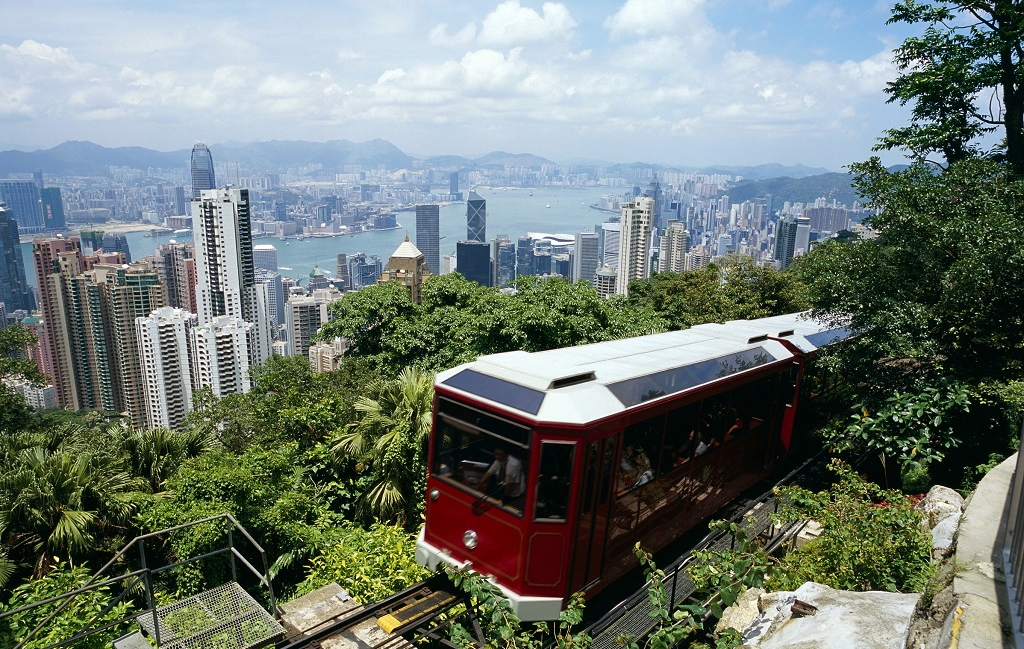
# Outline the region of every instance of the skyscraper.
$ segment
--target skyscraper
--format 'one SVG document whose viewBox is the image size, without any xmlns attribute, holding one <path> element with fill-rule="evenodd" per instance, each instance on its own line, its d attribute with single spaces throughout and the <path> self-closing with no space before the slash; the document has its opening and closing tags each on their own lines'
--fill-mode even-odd
<svg viewBox="0 0 1024 649">
<path fill-rule="evenodd" d="M 646 197 L 639 197 L 634 202 L 623 204 L 620 223 L 621 227 L 619 244 L 618 265 L 616 284 L 616 293 L 622 295 L 628 294 L 628 286 L 631 281 L 649 277 L 649 265 L 648 261 L 654 203 L 654 199 Z"/>
<path fill-rule="evenodd" d="M 27 282 L 19 235 L 18 225 L 12 214 L 5 209 L 4 205 L 0 202 L 0 303 L 4 303 L 8 312 L 20 309 L 30 311 L 35 308 L 35 300 Z"/>
<path fill-rule="evenodd" d="M 178 242 L 158 245 L 154 257 L 154 264 L 161 282 L 165 285 L 167 293 L 167 300 L 168 306 L 182 309 L 195 313 L 193 309 L 195 303 L 194 244 L 189 242 Z M 188 261 L 192 261 L 190 274 L 186 265 Z"/>
<path fill-rule="evenodd" d="M 80 241 L 76 238 L 63 239 L 33 239 L 33 257 L 40 297 L 40 309 L 43 315 L 44 339 L 41 348 L 43 371 L 50 377 L 56 389 L 58 403 L 74 410 L 80 409 L 75 396 L 73 369 L 71 365 L 71 351 L 66 341 L 58 333 L 58 326 L 63 317 L 61 284 L 59 278 L 60 258 L 65 257 L 75 259 L 80 266 L 81 259 Z"/>
<path fill-rule="evenodd" d="M 348 261 L 346 253 L 338 253 L 336 259 L 336 272 L 335 276 L 336 280 L 335 284 L 338 289 L 342 291 L 351 290 L 351 279 Z"/>
<path fill-rule="evenodd" d="M 164 307 L 153 311 L 148 316 L 137 318 L 135 322 L 142 372 L 142 380 L 146 409 L 146 425 L 151 428 L 160 427 L 174 429 L 180 426 L 191 408 L 192 388 L 192 377 L 190 351 L 192 341 L 191 330 L 196 326 L 197 315 L 178 308 Z"/>
<path fill-rule="evenodd" d="M 688 232 L 683 224 L 672 218 L 666 223 L 665 234 L 660 237 L 659 248 L 659 272 L 681 272 L 685 270 L 685 256 L 688 250 Z"/>
<path fill-rule="evenodd" d="M 431 275 L 440 275 L 439 228 L 439 205 L 416 205 L 416 246 L 422 253 Z"/>
<path fill-rule="evenodd" d="M 47 230 L 60 230 L 65 228 L 65 216 L 60 188 L 54 187 L 44 188 L 40 191 L 44 220 L 44 225 Z"/>
<path fill-rule="evenodd" d="M 457 245 L 457 258 L 458 262 L 457 271 L 467 279 L 483 286 L 491 286 L 490 246 L 484 241 L 459 241 Z"/>
<path fill-rule="evenodd" d="M 201 192 L 205 190 L 211 190 L 216 188 L 215 172 L 211 152 L 205 144 L 200 142 L 195 144 L 192 151 L 191 160 L 192 199 L 197 200 L 201 198 Z"/>
<path fill-rule="evenodd" d="M 493 240 L 492 261 L 493 265 L 492 280 L 492 285 L 501 288 L 509 286 L 515 281 L 517 260 L 515 245 L 507 234 L 499 234 L 497 238 Z"/>
<path fill-rule="evenodd" d="M 391 256 L 384 270 L 378 279 L 378 283 L 397 282 L 409 289 L 412 302 L 420 304 L 420 291 L 423 280 L 431 274 L 427 265 L 424 253 L 408 240 L 407 236 Z"/>
<path fill-rule="evenodd" d="M 660 184 L 656 175 L 655 175 L 644 192 L 644 196 L 650 198 L 654 201 L 652 211 L 652 227 L 661 230 L 663 225 L 661 220 L 662 216 L 664 196 Z"/>
<path fill-rule="evenodd" d="M 40 190 L 37 184 L 32 180 L 10 179 L 0 179 L 0 201 L 6 202 L 8 211 L 12 212 L 21 232 L 26 233 L 41 232 L 45 226 L 45 220 L 43 215 Z"/>
<path fill-rule="evenodd" d="M 246 189 L 225 188 L 203 191 L 200 200 L 192 200 L 192 214 L 196 245 L 196 267 L 199 314 L 199 326 L 195 333 L 197 343 L 223 345 L 232 340 L 244 329 L 251 338 L 247 343 L 247 351 L 250 355 L 248 366 L 258 365 L 270 356 L 270 324 L 266 286 L 256 282 L 252 242 L 249 195 Z M 230 333 L 209 330 L 200 337 L 198 332 L 220 317 L 228 317 L 217 325 Z M 210 379 L 210 386 L 233 386 L 236 382 Z M 216 352 L 210 348 L 193 352 L 204 358 Z M 245 328 L 229 319 L 235 319 L 251 324 L 252 328 Z"/>
<path fill-rule="evenodd" d="M 486 242 L 486 200 L 473 190 L 471 190 L 467 201 L 467 241 L 473 241 Z"/>
<path fill-rule="evenodd" d="M 599 248 L 599 234 L 582 232 L 576 234 L 572 262 L 571 281 L 585 281 L 593 285 L 595 280 L 595 274 L 601 263 L 601 252 Z"/>
<path fill-rule="evenodd" d="M 311 339 L 321 326 L 333 318 L 328 304 L 342 299 L 342 294 L 335 288 L 313 290 L 312 295 L 293 296 L 287 302 L 284 309 L 284 321 L 287 338 L 287 356 L 307 356 Z"/>
<path fill-rule="evenodd" d="M 533 258 L 533 250 L 534 240 L 529 236 L 522 236 L 518 238 L 516 250 L 516 278 L 529 276 L 533 274 L 533 268 L 532 264 Z"/>
</svg>

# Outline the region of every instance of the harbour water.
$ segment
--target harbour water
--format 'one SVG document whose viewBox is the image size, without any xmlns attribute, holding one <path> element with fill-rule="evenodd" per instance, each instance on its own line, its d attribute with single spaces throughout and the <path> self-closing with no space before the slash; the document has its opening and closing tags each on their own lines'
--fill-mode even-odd
<svg viewBox="0 0 1024 649">
<path fill-rule="evenodd" d="M 507 234 L 513 241 L 529 232 L 572 234 L 583 231 L 593 231 L 595 226 L 608 219 L 610 214 L 590 208 L 602 196 L 613 192 L 608 188 L 597 187 L 580 189 L 559 188 L 521 189 L 477 189 L 487 201 L 487 236 L 490 241 L 500 234 Z M 316 264 L 329 276 L 334 276 L 337 253 L 378 255 L 384 264 L 408 232 L 409 240 L 415 242 L 415 212 L 399 212 L 396 217 L 401 227 L 393 230 L 370 231 L 337 237 L 307 237 L 300 241 L 294 238 L 283 241 L 275 236 L 253 240 L 257 244 L 271 244 L 276 247 L 280 273 L 290 277 L 306 277 Z M 466 203 L 456 203 L 440 208 L 440 250 L 442 255 L 454 253 L 457 242 L 466 238 Z M 188 237 L 170 235 L 150 237 L 147 231 L 125 234 L 134 260 L 153 254 L 157 245 L 173 240 L 186 241 Z M 28 283 L 36 285 L 31 244 L 22 245 Z M 101 223 L 93 229 L 103 229 Z"/>
</svg>

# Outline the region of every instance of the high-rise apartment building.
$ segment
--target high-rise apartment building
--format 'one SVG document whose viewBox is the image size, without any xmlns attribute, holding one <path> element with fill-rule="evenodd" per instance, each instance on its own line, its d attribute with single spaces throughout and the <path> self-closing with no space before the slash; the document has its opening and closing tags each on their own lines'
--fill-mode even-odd
<svg viewBox="0 0 1024 649">
<path fill-rule="evenodd" d="M 621 223 L 618 221 L 608 221 L 601 224 L 602 234 L 602 239 L 604 243 L 603 251 L 602 266 L 606 265 L 614 268 L 618 266 L 619 249 L 621 234 Z"/>
<path fill-rule="evenodd" d="M 533 254 L 534 240 L 529 236 L 522 236 L 518 238 L 516 250 L 516 278 L 529 276 L 534 274 L 533 269 Z"/>
<path fill-rule="evenodd" d="M 631 281 L 649 277 L 649 258 L 654 199 L 646 197 L 639 197 L 634 202 L 623 204 L 620 222 L 621 227 L 619 245 L 616 293 L 622 295 L 628 294 L 628 286 Z"/>
<path fill-rule="evenodd" d="M 247 189 L 226 188 L 202 191 L 200 200 L 192 200 L 193 227 L 195 239 L 199 323 L 201 327 L 222 316 L 239 319 L 252 324 L 252 339 L 246 348 L 252 354 L 249 365 L 259 365 L 270 356 L 270 330 L 268 300 L 265 286 L 256 282 L 251 229 L 249 194 Z"/>
<path fill-rule="evenodd" d="M 379 284 L 394 282 L 400 283 L 408 289 L 413 302 L 419 305 L 421 285 L 424 279 L 431 274 L 427 265 L 424 253 L 408 240 L 407 236 L 401 245 L 394 251 L 385 268 L 377 280 Z"/>
<path fill-rule="evenodd" d="M 49 187 L 40 189 L 41 203 L 43 213 L 44 223 L 46 230 L 61 230 L 65 228 L 66 224 L 65 214 L 63 204 L 60 188 L 54 187 Z"/>
<path fill-rule="evenodd" d="M 492 286 L 503 288 L 512 285 L 515 279 L 517 261 L 515 245 L 507 234 L 500 234 L 492 243 L 492 261 L 493 265 L 492 276 Z"/>
<path fill-rule="evenodd" d="M 284 320 L 284 307 L 286 298 L 283 279 L 280 273 L 270 271 L 257 267 L 254 280 L 259 284 L 265 286 L 272 339 L 277 339 L 280 327 Z"/>
<path fill-rule="evenodd" d="M 200 200 L 202 191 L 216 189 L 216 184 L 214 166 L 211 152 L 204 143 L 196 143 L 192 149 L 191 160 L 192 200 Z"/>
<path fill-rule="evenodd" d="M 352 285 L 347 255 L 346 253 L 338 253 L 336 259 L 335 285 L 340 291 L 352 290 Z"/>
<path fill-rule="evenodd" d="M 441 270 L 440 266 L 439 221 L 439 205 L 416 205 L 416 242 L 415 247 L 421 251 L 427 264 L 429 271 L 432 275 L 439 275 Z"/>
<path fill-rule="evenodd" d="M 188 214 L 188 204 L 185 197 L 185 188 L 182 186 L 174 186 L 174 215 L 184 215 Z"/>
<path fill-rule="evenodd" d="M 35 300 L 27 282 L 24 261 L 22 254 L 18 224 L 11 213 L 0 202 L 0 303 L 5 304 L 7 312 L 11 312 L 20 309 L 31 311 L 35 308 Z"/>
<path fill-rule="evenodd" d="M 774 258 L 779 262 L 779 266 L 784 269 L 790 265 L 794 256 L 805 254 L 809 245 L 810 223 L 809 217 L 788 215 L 780 219 L 776 229 L 775 250 Z"/>
<path fill-rule="evenodd" d="M 684 225 L 677 220 L 671 219 L 666 223 L 665 232 L 660 238 L 659 245 L 659 272 L 681 272 L 685 270 L 685 256 L 688 250 L 688 232 Z"/>
<path fill-rule="evenodd" d="M 73 410 L 90 409 L 128 413 L 134 425 L 141 426 L 145 423 L 145 404 L 134 320 L 165 304 L 165 290 L 151 264 L 96 263 L 98 259 L 82 257 L 74 239 L 63 251 L 59 244 L 50 246 L 36 240 L 37 263 L 47 253 L 54 253 L 49 273 L 42 275 L 41 288 L 45 285 L 43 312 L 54 382 L 60 403 Z M 120 262 L 123 255 L 118 254 L 115 261 Z"/>
<path fill-rule="evenodd" d="M 0 179 L 0 201 L 5 202 L 8 210 L 12 212 L 21 232 L 26 233 L 41 232 L 45 227 L 45 220 L 43 215 L 40 189 L 36 181 L 25 179 Z"/>
<path fill-rule="evenodd" d="M 457 271 L 468 280 L 484 286 L 491 286 L 491 278 L 490 247 L 486 242 L 476 240 L 472 241 L 458 241 L 456 250 L 457 260 Z"/>
<path fill-rule="evenodd" d="M 346 345 L 343 338 L 337 337 L 329 342 L 324 342 L 312 343 L 309 348 L 308 355 L 311 367 L 314 373 L 329 372 L 339 369 L 346 350 Z"/>
<path fill-rule="evenodd" d="M 152 260 L 161 282 L 166 286 L 168 306 L 196 313 L 195 259 L 195 245 L 190 242 L 178 242 L 158 245 Z"/>
<path fill-rule="evenodd" d="M 137 318 L 135 322 L 142 375 L 142 381 L 146 410 L 146 427 L 161 427 L 175 429 L 182 425 L 186 416 L 191 409 L 192 393 L 192 376 L 190 350 L 192 343 L 191 331 L 197 325 L 197 315 L 178 308 L 162 307 L 151 312 L 148 316 Z"/>
<path fill-rule="evenodd" d="M 475 190 L 471 190 L 467 202 L 467 241 L 471 241 L 486 242 L 486 200 L 478 194 Z"/>
<path fill-rule="evenodd" d="M 191 361 L 195 388 L 210 388 L 216 396 L 221 397 L 234 393 L 247 392 L 251 389 L 249 373 L 255 355 L 250 352 L 250 343 L 256 338 L 255 325 L 240 318 L 227 315 L 213 317 L 208 323 L 193 328 L 191 355 Z"/>
<path fill-rule="evenodd" d="M 615 294 L 616 290 L 617 276 L 617 268 L 606 265 L 598 269 L 595 273 L 594 285 L 597 292 L 600 297 L 607 298 Z"/>
<path fill-rule="evenodd" d="M 51 379 L 55 387 L 58 403 L 76 411 L 80 408 L 75 394 L 73 368 L 71 364 L 71 350 L 67 340 L 59 335 L 58 326 L 64 317 L 63 304 L 63 293 L 59 276 L 60 268 L 68 266 L 73 261 L 76 272 L 81 268 L 81 251 L 79 239 L 33 239 L 33 257 L 40 297 L 40 308 L 43 318 L 44 338 L 41 350 L 43 370 Z M 61 263 L 61 258 L 70 258 Z"/>
<path fill-rule="evenodd" d="M 375 255 L 368 256 L 364 253 L 357 253 L 349 256 L 348 260 L 349 268 L 349 276 L 351 280 L 351 289 L 356 290 L 375 284 L 377 279 L 383 270 L 383 266 L 379 258 Z"/>
<path fill-rule="evenodd" d="M 290 297 L 285 306 L 285 327 L 287 338 L 286 356 L 307 356 L 312 338 L 322 325 L 330 321 L 332 317 L 329 306 L 333 302 L 342 299 L 342 294 L 335 288 L 313 290 L 310 295 Z"/>
<path fill-rule="evenodd" d="M 572 259 L 572 268 L 570 276 L 572 281 L 585 281 L 594 285 L 596 271 L 601 265 L 601 252 L 599 248 L 600 239 L 598 234 L 594 233 L 580 232 L 575 235 L 575 242 Z"/>
<path fill-rule="evenodd" d="M 275 272 L 278 270 L 277 248 L 271 244 L 255 244 L 253 247 L 253 260 L 254 266 L 258 269 L 263 269 Z"/>
</svg>

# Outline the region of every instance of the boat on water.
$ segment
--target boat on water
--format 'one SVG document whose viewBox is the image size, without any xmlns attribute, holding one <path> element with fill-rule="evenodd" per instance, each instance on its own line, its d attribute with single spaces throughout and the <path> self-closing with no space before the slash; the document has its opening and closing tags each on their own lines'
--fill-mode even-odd
<svg viewBox="0 0 1024 649">
<path fill-rule="evenodd" d="M 174 230 L 173 233 L 175 236 L 190 235 L 191 235 L 193 230 L 185 228 L 187 229 L 182 229 Z"/>
<path fill-rule="evenodd" d="M 552 206 L 550 204 L 545 204 L 547 205 L 544 207 L 549 208 Z"/>
<path fill-rule="evenodd" d="M 174 232 L 169 228 L 159 227 L 150 229 L 149 233 L 143 236 L 151 237 L 155 237 L 168 235 Z"/>
</svg>

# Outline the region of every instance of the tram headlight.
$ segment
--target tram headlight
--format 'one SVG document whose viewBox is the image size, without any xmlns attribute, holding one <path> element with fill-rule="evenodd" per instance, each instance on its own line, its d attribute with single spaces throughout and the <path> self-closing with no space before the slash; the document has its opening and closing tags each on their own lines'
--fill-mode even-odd
<svg viewBox="0 0 1024 649">
<path fill-rule="evenodd" d="M 463 540 L 464 544 L 469 550 L 473 550 L 477 547 L 478 543 L 478 536 L 476 532 L 472 530 L 467 530 L 463 536 Z"/>
</svg>

